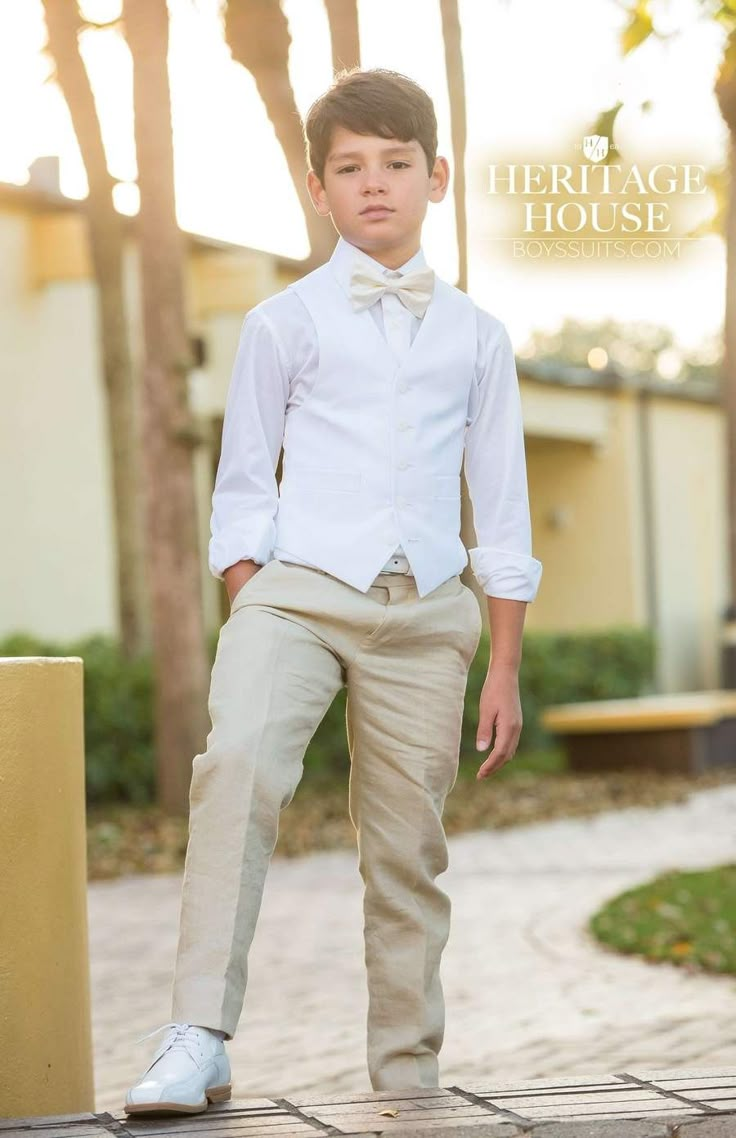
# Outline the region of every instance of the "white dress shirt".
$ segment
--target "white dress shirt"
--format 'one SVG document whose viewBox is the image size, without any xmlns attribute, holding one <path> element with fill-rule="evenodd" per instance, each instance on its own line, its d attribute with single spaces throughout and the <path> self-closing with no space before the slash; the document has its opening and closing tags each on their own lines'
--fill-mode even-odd
<svg viewBox="0 0 736 1138">
<path fill-rule="evenodd" d="M 335 554 L 325 558 L 318 542 L 309 558 L 306 548 L 285 548 L 278 543 L 279 488 L 283 490 L 289 453 L 287 441 L 289 416 L 305 405 L 320 374 L 320 340 L 314 318 L 294 285 L 260 303 L 245 316 L 226 403 L 221 452 L 213 496 L 209 568 L 220 579 L 225 569 L 243 558 L 264 564 L 272 558 L 320 567 L 348 580 L 350 571 Z M 473 309 L 475 336 L 474 369 L 468 392 L 466 418 L 457 424 L 462 436 L 452 453 L 464 453 L 465 469 L 479 545 L 469 551 L 472 571 L 487 595 L 534 601 L 541 576 L 542 564 L 531 555 L 531 538 L 520 396 L 512 346 L 503 323 L 438 278 L 430 305 L 445 304 L 452 293 Z M 366 310 L 401 370 L 412 357 L 412 344 L 423 321 L 410 312 L 396 294 L 386 293 Z M 332 271 L 328 284 L 337 278 L 347 293 L 352 266 L 361 259 L 381 275 L 395 276 L 427 266 L 421 249 L 397 270 L 391 271 L 340 237 L 331 260 L 304 280 Z M 451 488 L 447 425 L 442 423 L 441 442 L 420 459 L 440 464 L 432 481 Z M 412 572 L 412 556 L 399 539 L 380 566 L 383 571 Z M 428 561 L 451 568 L 449 546 L 439 542 Z M 438 517 L 455 493 L 449 488 L 446 494 L 428 493 Z M 277 488 L 274 474 L 282 444 L 284 448 L 284 478 Z M 355 320 L 348 310 L 336 302 L 334 319 Z M 365 355 L 349 366 L 351 384 L 360 385 L 360 375 L 352 374 Z M 369 445 L 355 457 L 357 466 L 366 465 Z M 338 479 L 329 503 L 342 498 Z M 332 547 L 335 534 L 324 531 L 324 540 Z M 299 530 L 285 523 L 294 543 Z M 401 463 L 399 469 L 426 465 L 422 463 Z M 315 525 L 323 524 L 315 501 Z M 341 520 L 343 528 L 350 526 L 350 513 Z M 319 455 L 319 438 L 310 441 Z M 409 384 L 402 382 L 397 389 L 406 393 Z M 366 362 L 366 391 L 371 390 Z M 468 556 L 457 538 L 466 564 Z M 412 505 L 397 497 L 397 505 Z M 333 309 L 326 308 L 330 324 Z M 365 411 L 377 412 L 373 403 Z"/>
</svg>

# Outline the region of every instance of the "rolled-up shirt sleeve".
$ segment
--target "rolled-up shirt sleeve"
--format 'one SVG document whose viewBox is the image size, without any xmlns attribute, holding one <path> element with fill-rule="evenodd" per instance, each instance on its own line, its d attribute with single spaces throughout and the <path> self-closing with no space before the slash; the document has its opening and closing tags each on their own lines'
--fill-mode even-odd
<svg viewBox="0 0 736 1138">
<path fill-rule="evenodd" d="M 220 456 L 212 498 L 211 537 L 209 544 L 209 570 L 217 578 L 223 579 L 224 570 L 242 559 L 250 559 L 262 565 L 271 559 L 275 540 L 278 491 L 275 473 L 283 440 L 286 408 L 289 390 L 288 365 L 274 324 L 258 306 L 247 313 L 243 323 L 226 400 Z"/>
<path fill-rule="evenodd" d="M 521 402 L 513 349 L 507 330 L 501 321 L 479 308 L 479 350 L 471 409 L 465 435 L 465 470 L 478 545 L 468 550 L 472 571 L 485 595 L 532 602 L 536 597 L 542 573 L 542 563 L 531 553 L 531 530 Z"/>
</svg>

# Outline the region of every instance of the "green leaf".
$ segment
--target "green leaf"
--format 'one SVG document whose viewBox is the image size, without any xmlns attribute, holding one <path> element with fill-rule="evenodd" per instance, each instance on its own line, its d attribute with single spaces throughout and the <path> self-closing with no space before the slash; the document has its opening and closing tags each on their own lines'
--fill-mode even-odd
<svg viewBox="0 0 736 1138">
<path fill-rule="evenodd" d="M 621 33 L 621 44 L 623 55 L 628 54 L 646 40 L 653 31 L 653 23 L 650 8 L 650 0 L 636 0 L 634 7 L 629 10 L 631 14 L 631 20 Z"/>
</svg>

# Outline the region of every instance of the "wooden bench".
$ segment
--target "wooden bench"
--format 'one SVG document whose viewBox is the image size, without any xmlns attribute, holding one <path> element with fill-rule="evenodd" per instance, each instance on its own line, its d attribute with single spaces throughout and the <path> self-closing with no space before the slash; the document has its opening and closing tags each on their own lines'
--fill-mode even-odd
<svg viewBox="0 0 736 1138">
<path fill-rule="evenodd" d="M 582 702 L 549 706 L 542 712 L 541 721 L 545 729 L 559 737 L 567 753 L 570 769 L 581 771 L 646 768 L 678 772 L 699 773 L 709 768 L 736 763 L 736 691 L 728 689 L 640 696 L 632 698 Z"/>
</svg>

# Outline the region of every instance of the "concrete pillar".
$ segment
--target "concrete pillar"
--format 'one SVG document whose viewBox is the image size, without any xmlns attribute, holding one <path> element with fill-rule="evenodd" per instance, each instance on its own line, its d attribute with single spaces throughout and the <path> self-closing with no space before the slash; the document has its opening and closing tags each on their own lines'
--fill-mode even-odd
<svg viewBox="0 0 736 1138">
<path fill-rule="evenodd" d="M 0 659 L 0 1117 L 17 1118 L 94 1111 L 94 1092 L 88 951 L 83 689 L 83 661 L 79 658 L 16 657 Z"/>
</svg>

